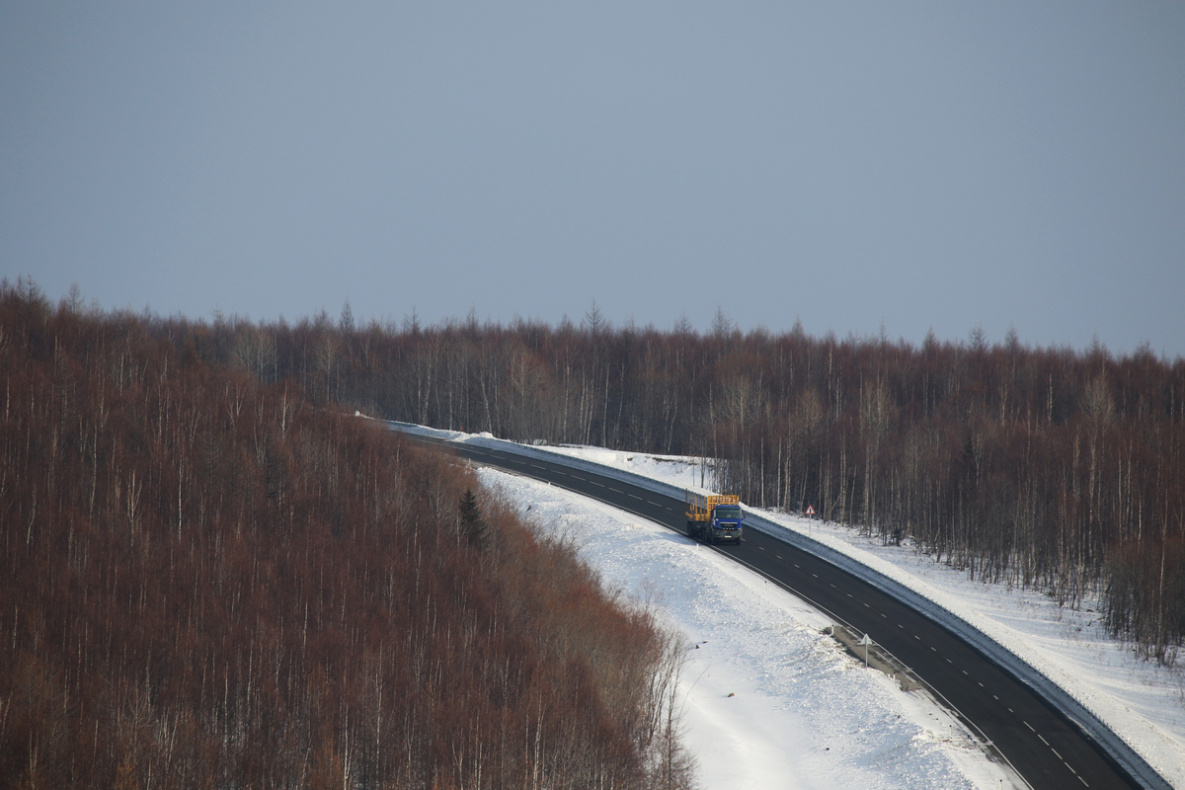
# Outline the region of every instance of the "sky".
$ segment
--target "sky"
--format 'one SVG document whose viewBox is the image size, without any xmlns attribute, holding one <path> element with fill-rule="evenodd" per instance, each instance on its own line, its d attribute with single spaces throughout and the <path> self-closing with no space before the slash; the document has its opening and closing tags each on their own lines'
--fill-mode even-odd
<svg viewBox="0 0 1185 790">
<path fill-rule="evenodd" d="M 547 2 L 453 0 L 319 3 L 264 0 L 181 3 L 0 0 L 0 278 L 30 277 L 54 301 L 74 286 L 100 306 L 209 320 L 218 315 L 295 322 L 324 310 L 336 318 L 348 302 L 356 322 L 440 324 L 452 320 L 582 322 L 593 306 L 613 325 L 672 329 L 683 317 L 705 332 L 719 311 L 738 328 L 863 338 L 966 340 L 976 328 L 995 343 L 1013 329 L 1024 345 L 1087 348 L 1097 341 L 1118 356 L 1146 347 L 1169 359 L 1185 354 L 1185 4 L 1082 1 L 968 3 L 756 0 Z"/>
</svg>

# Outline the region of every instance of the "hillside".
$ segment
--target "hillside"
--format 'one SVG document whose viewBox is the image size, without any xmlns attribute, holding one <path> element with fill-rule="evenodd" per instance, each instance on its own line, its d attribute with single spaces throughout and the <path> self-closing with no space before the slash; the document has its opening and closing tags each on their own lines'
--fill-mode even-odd
<svg viewBox="0 0 1185 790">
<path fill-rule="evenodd" d="M 315 404 L 290 380 L 268 383 L 212 354 L 217 334 L 202 325 L 83 310 L 71 302 L 54 309 L 30 285 L 0 288 L 0 494 L 0 668 L 0 785 L 8 787 L 466 787 L 687 786 L 687 763 L 664 715 L 673 670 L 670 639 L 644 610 L 613 600 L 563 541 L 536 535 L 464 470 Z"/>
<path fill-rule="evenodd" d="M 324 314 L 294 326 L 224 322 L 210 335 L 217 352 L 266 378 L 292 377 L 322 401 L 351 403 L 369 414 L 452 430 L 483 432 L 518 441 L 543 441 L 720 459 L 709 486 L 739 493 L 746 502 L 793 513 L 812 507 L 822 518 L 861 528 L 887 544 L 909 539 L 935 558 L 980 579 L 1046 592 L 1073 609 L 1088 597 L 1101 597 L 1109 630 L 1147 656 L 1171 665 L 1185 640 L 1185 360 L 1158 359 L 1146 348 L 1119 358 L 1097 345 L 1086 351 L 1026 347 L 1014 333 L 994 345 L 977 331 L 963 343 L 941 342 L 931 336 L 920 348 L 882 338 L 813 338 L 797 328 L 789 333 L 739 332 L 721 315 L 710 334 L 610 326 L 593 310 L 579 327 L 569 322 L 555 327 L 519 321 L 509 326 L 479 324 L 475 318 L 438 327 L 356 324 L 346 309 L 337 323 Z"/>
</svg>

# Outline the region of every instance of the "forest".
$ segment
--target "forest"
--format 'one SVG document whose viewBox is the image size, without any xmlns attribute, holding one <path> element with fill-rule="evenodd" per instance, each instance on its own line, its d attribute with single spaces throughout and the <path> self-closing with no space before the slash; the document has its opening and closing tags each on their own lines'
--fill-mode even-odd
<svg viewBox="0 0 1185 790">
<path fill-rule="evenodd" d="M 1185 638 L 1185 359 L 1161 360 L 1147 347 L 1117 358 L 1098 343 L 1086 350 L 1026 347 L 1014 331 L 995 344 L 976 328 L 964 342 L 938 341 L 931 333 L 920 347 L 886 338 L 812 338 L 797 323 L 789 333 L 740 332 L 721 310 L 703 335 L 682 320 L 672 331 L 610 326 L 594 302 L 579 325 L 566 321 L 555 327 L 519 319 L 505 327 L 468 318 L 426 328 L 412 315 L 400 323 L 357 325 L 347 302 L 336 321 L 325 312 L 295 324 L 220 319 L 198 331 L 200 353 L 252 372 L 266 382 L 297 381 L 316 403 L 346 404 L 377 416 L 522 441 L 591 444 L 617 449 L 704 457 L 713 471 L 709 487 L 740 495 L 748 504 L 801 513 L 809 505 L 822 517 L 892 542 L 904 541 L 980 580 L 1042 590 L 1072 608 L 1096 600 L 1110 632 L 1150 658 L 1172 665 Z"/>
<path fill-rule="evenodd" d="M 670 331 L 609 324 L 594 304 L 580 322 L 484 324 L 474 316 L 426 327 L 416 318 L 358 325 L 349 307 L 288 323 L 215 316 L 211 322 L 98 309 L 75 291 L 52 307 L 30 281 L 0 286 L 0 513 L 4 565 L 0 574 L 0 779 L 4 786 L 555 787 L 688 787 L 692 763 L 680 749 L 670 696 L 679 652 L 646 611 L 606 593 L 568 546 L 536 538 L 509 504 L 490 499 L 467 471 L 350 417 L 354 412 L 530 442 L 573 443 L 704 458 L 710 486 L 754 505 L 798 514 L 811 505 L 821 517 L 917 549 L 982 581 L 1039 589 L 1068 607 L 1095 606 L 1112 633 L 1152 660 L 1173 664 L 1185 637 L 1185 362 L 1158 358 L 1148 347 L 1117 357 L 1098 344 L 1084 351 L 1025 346 L 1013 331 L 996 343 L 974 329 L 965 341 L 905 341 L 738 330 L 721 311 L 704 334 L 683 320 Z"/>
<path fill-rule="evenodd" d="M 418 450 L 390 432 L 333 407 L 328 397 L 347 399 L 348 386 L 314 367 L 326 344 L 311 336 L 309 353 L 291 351 L 292 373 L 259 367 L 280 333 L 251 330 L 248 344 L 237 328 L 86 308 L 74 295 L 53 307 L 30 282 L 0 284 L 0 558 L 0 786 L 18 788 L 633 788 L 690 788 L 692 764 L 679 745 L 673 693 L 682 648 L 643 605 L 611 594 L 563 540 L 543 539 L 506 504 L 481 489 L 471 471 L 447 457 Z M 334 329 L 332 335 L 343 370 L 359 336 Z"/>
</svg>

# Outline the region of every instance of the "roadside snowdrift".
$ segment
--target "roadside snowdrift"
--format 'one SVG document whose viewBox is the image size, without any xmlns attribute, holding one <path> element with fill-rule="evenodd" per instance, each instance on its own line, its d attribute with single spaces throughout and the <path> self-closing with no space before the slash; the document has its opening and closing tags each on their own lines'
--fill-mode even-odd
<svg viewBox="0 0 1185 790">
<path fill-rule="evenodd" d="M 1139 659 L 1129 648 L 1109 637 L 1103 627 L 1097 602 L 1089 599 L 1079 610 L 1071 610 L 1042 593 L 972 580 L 965 573 L 935 561 L 909 544 L 888 547 L 851 529 L 806 518 L 747 508 L 787 531 L 806 536 L 860 564 L 873 569 L 964 620 L 1044 674 L 1081 703 L 1122 738 L 1175 787 L 1185 787 L 1185 672 Z M 645 455 L 589 447 L 547 447 L 546 449 L 684 488 L 700 486 L 707 476 L 696 459 Z"/>
<path fill-rule="evenodd" d="M 805 789 L 845 787 L 917 789 L 996 788 L 1011 781 L 1003 768 L 990 761 L 947 714 L 923 695 L 904 694 L 890 678 L 853 660 L 821 631 L 829 619 L 799 600 L 721 556 L 662 527 L 556 487 L 489 469 L 479 470 L 483 484 L 502 491 L 540 530 L 568 536 L 610 587 L 654 607 L 660 617 L 686 637 L 686 664 L 681 672 L 685 733 L 683 741 L 699 763 L 698 775 L 705 790 L 777 788 Z"/>
<path fill-rule="evenodd" d="M 982 583 L 919 552 L 912 545 L 887 546 L 859 535 L 857 531 L 804 518 L 747 508 L 792 540 L 795 534 L 817 541 L 849 562 L 872 568 L 900 586 L 971 625 L 1048 678 L 1111 729 L 1175 787 L 1185 787 L 1185 670 L 1169 670 L 1141 659 L 1105 633 L 1092 600 L 1077 610 L 1066 609 L 1039 592 Z M 698 459 L 614 451 L 591 447 L 553 446 L 534 448 L 519 445 L 527 452 L 562 453 L 580 465 L 615 468 L 625 475 L 650 479 L 656 487 L 701 488 L 709 478 Z M 400 430 L 416 430 L 440 437 L 497 447 L 505 444 L 489 435 L 456 434 L 400 424 Z M 948 738 L 958 739 L 953 729 Z M 987 786 L 998 786 L 998 778 Z"/>
</svg>

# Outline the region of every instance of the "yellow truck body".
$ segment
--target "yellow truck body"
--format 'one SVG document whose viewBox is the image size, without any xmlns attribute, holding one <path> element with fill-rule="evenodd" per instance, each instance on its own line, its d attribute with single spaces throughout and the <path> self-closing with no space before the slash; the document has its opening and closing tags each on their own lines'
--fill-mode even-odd
<svg viewBox="0 0 1185 790">
<path fill-rule="evenodd" d="M 687 517 L 689 521 L 707 521 L 711 519 L 712 510 L 719 505 L 739 505 L 739 495 L 705 495 L 690 491 L 686 491 Z"/>
</svg>

